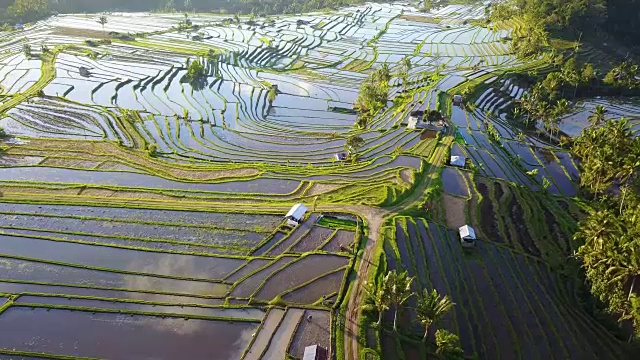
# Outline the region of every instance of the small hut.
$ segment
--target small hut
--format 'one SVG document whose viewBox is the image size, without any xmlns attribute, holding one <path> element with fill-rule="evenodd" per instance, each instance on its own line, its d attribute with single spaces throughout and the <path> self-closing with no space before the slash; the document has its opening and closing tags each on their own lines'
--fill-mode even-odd
<svg viewBox="0 0 640 360">
<path fill-rule="evenodd" d="M 79 74 L 84 77 L 90 77 L 91 75 L 89 68 L 82 66 L 80 67 L 79 68 Z"/>
<path fill-rule="evenodd" d="M 305 205 L 301 204 L 296 204 L 288 212 L 285 217 L 289 226 L 296 227 L 301 223 L 304 218 L 304 216 L 308 209 Z"/>
<path fill-rule="evenodd" d="M 313 346 L 309 346 L 305 347 L 304 355 L 303 356 L 303 360 L 327 360 L 328 358 L 328 351 L 324 348 L 319 345 L 311 345 Z"/>
<path fill-rule="evenodd" d="M 349 155 L 345 152 L 340 152 L 335 154 L 334 155 L 334 159 L 337 161 L 343 161 L 347 160 L 348 156 Z"/>
<path fill-rule="evenodd" d="M 474 229 L 468 225 L 465 225 L 459 228 L 459 230 L 460 240 L 463 247 L 473 247 L 477 238 Z"/>
<path fill-rule="evenodd" d="M 462 104 L 463 100 L 463 96 L 458 94 L 457 94 L 453 96 L 453 103 L 454 105 L 458 105 Z"/>
<path fill-rule="evenodd" d="M 21 23 L 16 23 L 14 29 L 20 31 L 24 30 L 24 25 Z"/>
<path fill-rule="evenodd" d="M 466 158 L 463 156 L 451 156 L 450 161 L 450 165 L 453 166 L 464 168 L 466 164 Z"/>
</svg>

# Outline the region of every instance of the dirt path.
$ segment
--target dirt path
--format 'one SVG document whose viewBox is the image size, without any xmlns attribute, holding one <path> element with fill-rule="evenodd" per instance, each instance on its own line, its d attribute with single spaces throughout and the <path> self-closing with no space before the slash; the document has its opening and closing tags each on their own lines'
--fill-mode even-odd
<svg viewBox="0 0 640 360">
<path fill-rule="evenodd" d="M 332 209 L 341 209 L 356 212 L 366 219 L 368 226 L 368 239 L 360 265 L 357 271 L 356 276 L 348 302 L 345 318 L 344 346 L 345 356 L 348 360 L 359 360 L 358 318 L 364 296 L 363 283 L 368 277 L 371 265 L 377 265 L 372 263 L 373 253 L 379 238 L 380 231 L 385 218 L 395 215 L 400 211 L 421 200 L 426 190 L 430 185 L 434 178 L 427 176 L 426 180 L 418 184 L 413 193 L 406 199 L 392 208 L 386 209 L 364 206 L 327 206 Z M 434 168 L 442 166 L 445 161 L 444 157 L 454 138 L 448 137 L 438 145 L 425 170 L 426 174 L 431 174 Z"/>
</svg>

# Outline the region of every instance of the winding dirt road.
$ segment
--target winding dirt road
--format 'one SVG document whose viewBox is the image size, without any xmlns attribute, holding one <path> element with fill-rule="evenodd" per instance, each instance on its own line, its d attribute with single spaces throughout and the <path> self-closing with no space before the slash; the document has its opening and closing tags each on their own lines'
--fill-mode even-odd
<svg viewBox="0 0 640 360">
<path fill-rule="evenodd" d="M 380 235 L 381 227 L 387 217 L 395 215 L 400 211 L 421 200 L 426 190 L 434 180 L 432 176 L 427 176 L 423 182 L 418 184 L 411 195 L 406 199 L 394 207 L 387 209 L 365 206 L 351 206 L 347 205 L 337 206 L 326 206 L 331 209 L 341 209 L 354 212 L 365 218 L 368 224 L 368 240 L 364 249 L 364 253 L 357 270 L 348 302 L 344 325 L 344 344 L 345 356 L 347 360 L 359 360 L 358 318 L 361 310 L 361 304 L 364 298 L 363 282 L 368 278 L 371 265 L 378 265 L 372 263 L 375 247 Z M 446 159 L 444 157 L 453 140 L 452 136 L 447 136 L 439 143 L 430 160 L 425 171 L 427 175 L 431 174 L 434 169 L 443 165 Z"/>
</svg>

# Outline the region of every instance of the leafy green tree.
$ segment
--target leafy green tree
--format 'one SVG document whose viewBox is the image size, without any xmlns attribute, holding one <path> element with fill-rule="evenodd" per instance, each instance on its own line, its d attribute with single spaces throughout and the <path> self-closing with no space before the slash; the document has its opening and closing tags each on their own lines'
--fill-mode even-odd
<svg viewBox="0 0 640 360">
<path fill-rule="evenodd" d="M 422 10 L 426 12 L 430 12 L 432 8 L 433 2 L 432 0 L 423 0 L 423 6 Z"/>
<path fill-rule="evenodd" d="M 595 111 L 589 117 L 589 121 L 592 126 L 598 126 L 604 122 L 606 118 L 606 114 L 607 112 L 606 108 L 602 105 L 596 105 Z"/>
<path fill-rule="evenodd" d="M 275 86 L 271 86 L 270 90 L 269 88 L 268 97 L 267 95 L 269 103 L 270 108 L 272 106 L 274 101 L 276 100 L 278 92 L 276 87 Z"/>
<path fill-rule="evenodd" d="M 447 295 L 442 296 L 434 289 L 430 292 L 425 288 L 422 293 L 419 294 L 416 310 L 417 317 L 425 329 L 423 337 L 423 343 L 427 340 L 429 333 L 430 326 L 437 322 L 448 312 L 452 309 L 455 305 Z"/>
<path fill-rule="evenodd" d="M 103 34 L 105 34 L 105 26 L 108 22 L 108 18 L 107 17 L 103 15 L 104 16 L 100 16 L 98 21 L 102 26 L 103 30 Z"/>
<path fill-rule="evenodd" d="M 388 284 L 388 287 L 390 302 L 394 307 L 394 318 L 393 327 L 394 331 L 397 331 L 397 318 L 399 310 L 414 293 L 412 292 L 411 287 L 414 278 L 409 276 L 407 271 L 403 271 L 399 273 L 392 269 L 386 276 L 385 282 Z"/>
<path fill-rule="evenodd" d="M 587 85 L 591 84 L 596 77 L 596 73 L 593 64 L 589 63 L 587 63 L 583 66 L 581 74 L 581 82 L 586 85 Z"/>
<path fill-rule="evenodd" d="M 352 135 L 347 138 L 347 139 L 345 143 L 345 149 L 349 154 L 358 153 L 359 149 L 364 145 L 364 141 L 361 136 L 356 135 Z"/>
<path fill-rule="evenodd" d="M 436 354 L 439 359 L 448 360 L 464 360 L 464 352 L 460 345 L 460 341 L 458 336 L 447 331 L 447 330 L 441 329 L 437 330 L 435 335 L 436 339 Z"/>
<path fill-rule="evenodd" d="M 381 284 L 369 283 L 364 283 L 364 290 L 367 295 L 364 303 L 363 310 L 368 311 L 376 311 L 378 315 L 377 324 L 379 329 L 381 325 L 383 316 L 385 311 L 389 310 L 391 300 L 388 292 L 389 288 L 386 282 L 388 278 L 383 276 Z"/>
<path fill-rule="evenodd" d="M 589 126 L 575 139 L 572 149 L 575 156 L 580 159 L 581 175 L 580 180 L 582 185 L 589 188 L 591 192 L 597 196 L 607 190 L 617 181 L 627 182 L 638 170 L 637 165 L 640 159 L 640 138 L 635 137 L 628 120 L 622 118 L 618 120 L 607 119 L 602 126 Z"/>
<path fill-rule="evenodd" d="M 31 52 L 31 45 L 27 43 L 26 42 L 23 46 L 23 52 L 25 56 L 25 57 L 30 58 L 32 53 Z"/>
</svg>

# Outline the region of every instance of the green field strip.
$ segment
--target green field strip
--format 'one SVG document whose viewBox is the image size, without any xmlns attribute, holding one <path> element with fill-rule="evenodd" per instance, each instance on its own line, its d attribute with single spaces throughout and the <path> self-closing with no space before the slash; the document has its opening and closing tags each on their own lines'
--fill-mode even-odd
<svg viewBox="0 0 640 360">
<path fill-rule="evenodd" d="M 449 250 L 445 251 L 449 264 L 455 266 L 454 274 L 457 273 L 458 275 L 465 274 L 460 265 L 461 259 L 455 257 L 451 247 L 453 245 L 451 240 L 445 230 L 444 230 L 438 225 L 435 226 L 439 234 L 438 238 L 445 243 L 445 245 Z M 461 284 L 466 296 L 470 296 L 478 302 L 480 309 L 485 309 L 484 302 L 476 286 L 475 282 L 470 281 L 471 285 L 470 286 L 464 276 L 458 276 L 455 280 Z M 490 327 L 482 327 L 482 331 L 479 338 L 483 339 L 481 347 L 482 346 L 485 356 L 490 355 L 489 349 L 498 349 L 499 347 L 498 342 L 494 334 L 490 332 Z M 476 324 L 480 324 L 482 323 L 480 319 L 483 318 L 486 324 L 491 324 L 491 320 L 486 315 L 483 310 L 479 316 L 473 307 L 470 310 L 476 320 Z M 491 344 L 493 341 L 493 347 Z"/>
<path fill-rule="evenodd" d="M 0 282 L 18 284 L 41 285 L 45 286 L 66 287 L 81 289 L 91 289 L 129 292 L 134 293 L 149 294 L 173 296 L 177 296 L 207 299 L 221 299 L 223 297 L 197 294 L 170 292 L 154 290 L 134 289 L 120 288 L 97 286 L 91 285 L 73 284 L 49 282 L 25 280 L 19 280 L 0 278 Z"/>
<path fill-rule="evenodd" d="M 478 323 L 475 312 L 465 307 L 460 307 L 462 315 L 464 313 L 464 319 L 458 319 L 458 314 L 454 311 L 452 314 L 453 322 L 457 333 L 460 333 L 459 330 L 462 324 L 466 324 L 472 346 L 471 353 L 478 353 L 481 347 L 486 354 L 485 345 L 480 345 L 476 340 L 477 335 L 470 326 L 470 322 Z M 431 247 L 435 255 L 437 266 L 442 277 L 442 281 L 445 285 L 446 289 L 446 295 L 450 295 L 454 302 L 456 298 L 462 299 L 465 295 L 460 292 L 460 288 L 456 285 L 454 294 L 453 290 L 453 286 L 451 283 L 455 279 L 448 278 L 445 274 L 443 262 L 444 256 L 438 249 L 439 248 L 435 244 Z M 428 235 L 432 241 L 436 240 L 432 232 L 428 222 L 424 219 L 419 219 L 422 223 Z"/>
<path fill-rule="evenodd" d="M 203 320 L 220 321 L 247 322 L 252 323 L 259 322 L 258 320 L 252 319 L 209 316 L 192 314 L 177 314 L 157 312 L 142 311 L 123 309 L 110 309 L 75 306 L 47 304 L 19 303 L 13 303 L 12 307 L 32 308 L 33 309 L 38 308 L 62 310 L 81 311 L 95 313 L 110 313 L 136 315 L 149 316 L 154 316 L 174 318 L 195 319 Z"/>
<path fill-rule="evenodd" d="M 18 233 L 13 233 L 0 231 L 0 235 L 4 235 L 8 236 L 58 242 L 72 243 L 95 246 L 107 247 L 128 250 L 133 250 L 160 253 L 218 258 L 232 258 L 243 259 L 248 258 L 243 255 L 225 254 L 221 254 L 197 251 L 176 250 L 162 249 L 138 246 L 96 242 L 80 240 L 73 240 L 65 238 L 60 238 L 42 235 L 34 235 Z M 169 241 L 160 241 L 138 238 L 126 240 L 133 241 L 145 241 L 151 243 L 161 242 L 169 244 L 192 246 L 196 247 L 201 246 L 213 249 L 232 249 L 241 252 L 248 252 L 250 248 L 237 248 L 224 246 L 210 245 L 200 245 L 196 243 L 181 243 Z M 32 229 L 20 228 L 21 230 L 38 231 L 44 231 L 40 229 Z M 98 235 L 84 234 L 84 236 L 89 236 L 108 237 Z M 256 258 L 270 258 L 266 256 L 261 256 L 257 257 L 251 257 L 251 259 Z M 56 232 L 60 234 L 71 234 L 63 232 Z M 125 240 L 119 238 L 109 237 L 120 240 Z M 1 225 L 0 229 L 7 229 Z M 8 228 L 12 230 L 17 228 Z"/>
<path fill-rule="evenodd" d="M 16 350 L 10 349 L 0 348 L 0 354 L 3 355 L 14 356 L 18 356 L 30 358 L 37 358 L 59 360 L 99 360 L 99 358 L 91 357 L 84 357 L 64 355 L 55 354 L 40 352 L 36 352 Z"/>
<path fill-rule="evenodd" d="M 544 311 L 537 312 L 532 303 L 536 304 L 540 304 L 540 303 L 535 292 L 531 291 L 528 285 L 524 288 L 521 281 L 516 281 L 518 288 L 522 293 L 530 313 L 532 317 L 538 325 L 538 329 L 544 329 L 537 315 L 541 312 L 543 316 L 552 327 L 551 331 L 554 333 L 556 339 L 560 338 L 551 320 L 546 312 Z M 508 262 L 504 262 L 516 279 L 526 279 L 518 267 L 515 271 Z M 551 341 L 550 337 L 545 336 L 545 346 L 548 354 L 552 354 L 550 341 Z M 505 259 L 504 253 L 500 252 L 500 256 Z M 564 343 L 562 346 L 565 352 Z"/>
</svg>

